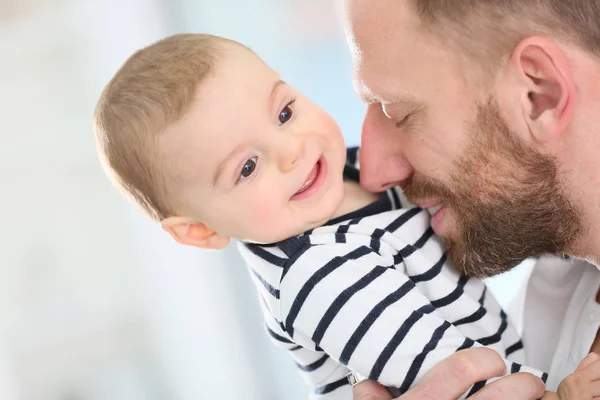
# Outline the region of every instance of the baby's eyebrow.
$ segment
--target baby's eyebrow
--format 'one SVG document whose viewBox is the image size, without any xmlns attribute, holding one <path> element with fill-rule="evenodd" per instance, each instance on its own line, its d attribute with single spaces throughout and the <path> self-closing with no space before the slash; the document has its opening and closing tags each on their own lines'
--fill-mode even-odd
<svg viewBox="0 0 600 400">
<path fill-rule="evenodd" d="M 271 92 L 271 96 L 273 96 L 276 92 L 280 85 L 286 85 L 286 82 L 280 79 L 277 81 L 276 81 Z"/>
<path fill-rule="evenodd" d="M 276 94 L 281 86 L 287 85 L 287 83 L 279 78 L 274 84 L 269 97 L 269 104 L 270 110 L 274 109 L 276 106 L 275 102 L 276 100 Z"/>
<path fill-rule="evenodd" d="M 244 146 L 242 145 L 238 145 L 221 161 L 217 167 L 213 176 L 213 186 L 216 186 L 227 164 L 235 155 L 241 151 Z"/>
</svg>

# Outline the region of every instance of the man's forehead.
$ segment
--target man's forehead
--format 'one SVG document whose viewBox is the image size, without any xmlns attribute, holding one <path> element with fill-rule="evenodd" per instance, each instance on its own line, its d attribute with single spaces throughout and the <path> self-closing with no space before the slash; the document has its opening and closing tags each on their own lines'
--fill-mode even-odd
<svg viewBox="0 0 600 400">
<path fill-rule="evenodd" d="M 345 14 L 346 28 L 356 37 L 368 37 L 374 34 L 384 34 L 388 31 L 392 32 L 399 26 L 409 26 L 419 22 L 420 20 L 411 4 L 411 0 L 346 0 Z"/>
<path fill-rule="evenodd" d="M 417 32 L 415 28 L 419 20 L 415 13 L 407 6 L 408 0 L 348 0 L 346 14 L 346 38 L 352 57 L 355 70 L 361 70 L 366 68 L 365 64 L 380 64 L 389 61 L 400 53 L 406 53 L 410 51 Z"/>
<path fill-rule="evenodd" d="M 392 46 L 381 44 L 376 45 L 364 50 L 357 46 L 356 50 L 352 51 L 353 69 L 353 84 L 355 92 L 367 103 L 389 103 L 409 100 L 414 97 L 408 90 L 409 82 L 405 82 L 412 77 L 410 69 L 415 67 L 407 53 L 398 50 Z"/>
</svg>

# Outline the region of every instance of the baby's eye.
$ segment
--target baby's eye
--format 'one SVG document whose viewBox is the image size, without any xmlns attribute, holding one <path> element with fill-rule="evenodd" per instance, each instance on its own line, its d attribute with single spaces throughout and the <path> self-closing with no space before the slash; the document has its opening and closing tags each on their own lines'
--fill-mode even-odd
<svg viewBox="0 0 600 400">
<path fill-rule="evenodd" d="M 292 101 L 286 105 L 280 113 L 278 117 L 278 125 L 282 125 L 289 121 L 292 117 L 293 115 L 293 111 L 292 106 L 294 102 L 295 101 Z"/>
<path fill-rule="evenodd" d="M 245 163 L 240 173 L 238 180 L 241 180 L 248 177 L 255 171 L 257 162 L 257 157 L 252 157 Z"/>
</svg>

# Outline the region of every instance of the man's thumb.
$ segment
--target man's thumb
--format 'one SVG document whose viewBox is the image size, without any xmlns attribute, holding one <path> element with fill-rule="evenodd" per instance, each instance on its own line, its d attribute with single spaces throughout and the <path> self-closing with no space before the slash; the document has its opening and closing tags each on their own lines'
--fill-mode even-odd
<svg viewBox="0 0 600 400">
<path fill-rule="evenodd" d="M 390 400 L 393 398 L 389 393 L 385 387 L 374 381 L 370 380 L 366 380 L 360 383 L 353 387 L 353 400 Z"/>
</svg>

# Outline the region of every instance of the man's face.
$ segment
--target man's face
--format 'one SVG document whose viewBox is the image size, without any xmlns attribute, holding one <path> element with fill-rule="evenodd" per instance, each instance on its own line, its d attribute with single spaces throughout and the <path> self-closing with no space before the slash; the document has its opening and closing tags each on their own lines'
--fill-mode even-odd
<svg viewBox="0 0 600 400">
<path fill-rule="evenodd" d="M 361 167 L 361 185 L 372 191 L 381 191 L 391 186 L 402 185 L 410 201 L 433 212 L 432 227 L 443 239 L 448 248 L 449 256 L 459 269 L 473 276 L 487 276 L 508 270 L 527 258 L 549 253 L 561 253 L 570 246 L 580 231 L 579 214 L 562 190 L 556 161 L 527 145 L 516 127 L 512 128 L 503 117 L 493 93 L 486 87 L 474 87 L 461 70 L 466 64 L 432 37 L 419 32 L 419 19 L 406 1 L 380 0 L 376 1 L 350 0 L 348 4 L 348 34 L 354 62 L 356 89 L 368 105 L 362 132 Z"/>
</svg>

